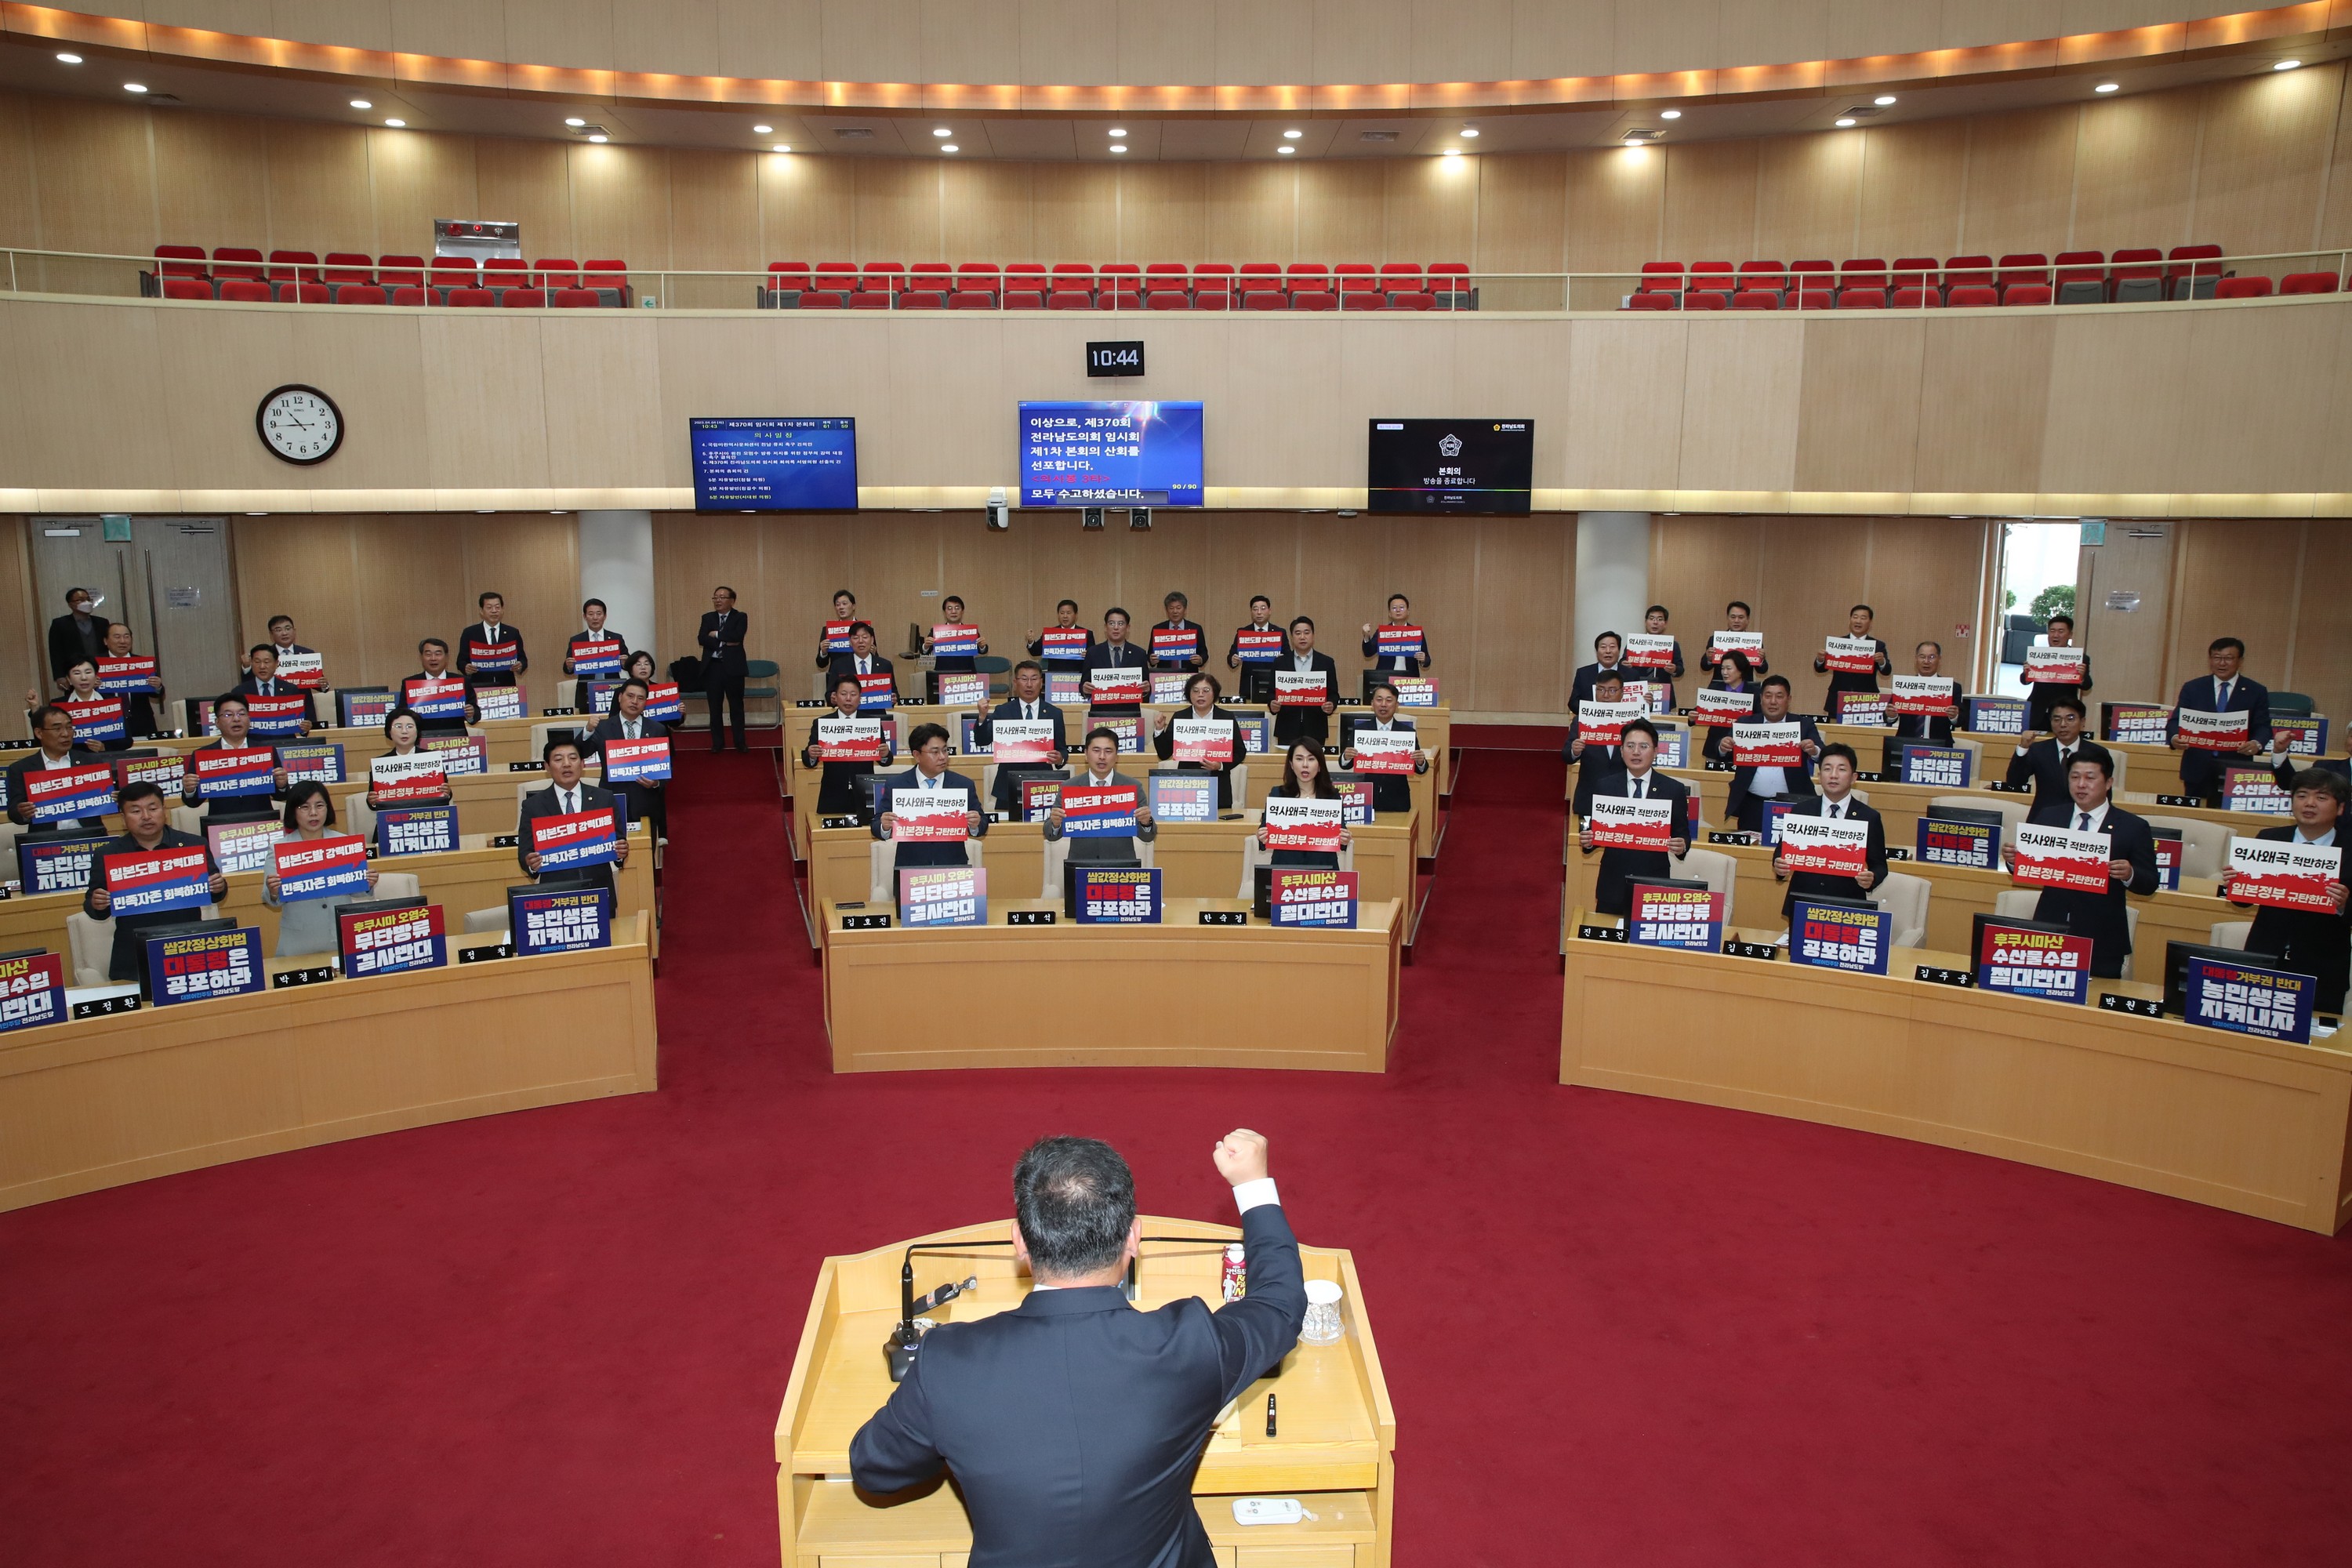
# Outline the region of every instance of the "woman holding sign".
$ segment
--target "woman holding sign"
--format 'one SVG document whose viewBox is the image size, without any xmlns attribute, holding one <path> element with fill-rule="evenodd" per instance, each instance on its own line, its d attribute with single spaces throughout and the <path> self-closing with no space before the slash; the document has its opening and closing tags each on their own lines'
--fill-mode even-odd
<svg viewBox="0 0 2352 1568">
<path fill-rule="evenodd" d="M 1321 742 L 1309 738 L 1292 741 L 1286 752 L 1285 775 L 1269 792 L 1269 799 L 1297 800 L 1309 798 L 1338 803 L 1341 797 L 1330 774 Z M 1270 847 L 1266 826 L 1262 825 L 1256 837 L 1261 848 L 1269 850 L 1269 864 L 1274 867 L 1331 870 L 1340 869 L 1339 850 L 1324 850 Z M 1339 832 L 1339 849 L 1349 847 L 1352 837 L 1343 826 Z"/>
<path fill-rule="evenodd" d="M 99 690 L 96 660 L 84 658 L 76 659 L 66 671 L 67 689 L 54 705 L 68 714 L 73 725 L 74 749 L 89 754 L 126 751 L 130 745 L 125 702 Z M 37 691 L 27 691 L 27 712 L 39 710 L 43 705 Z"/>
<path fill-rule="evenodd" d="M 394 709 L 384 719 L 383 729 L 391 749 L 373 761 L 367 804 L 372 811 L 395 806 L 446 804 L 450 797 L 439 754 L 421 750 L 422 727 L 415 712 L 404 706 Z M 395 788 L 404 784 L 415 793 L 393 793 Z"/>
<path fill-rule="evenodd" d="M 289 898 L 280 871 L 289 858 L 281 852 L 275 868 L 266 872 L 263 880 L 264 903 L 281 911 L 274 956 L 287 957 L 336 952 L 340 946 L 336 912 L 342 905 L 364 899 L 376 886 L 379 873 L 365 865 L 365 841 L 353 836 L 333 833 L 337 819 L 326 786 L 315 780 L 304 780 L 290 788 L 282 813 L 284 834 L 278 845 L 326 847 L 331 840 L 354 846 L 366 888 L 337 893 L 307 893 L 299 885 Z M 319 884 L 333 879 L 335 873 L 321 869 L 301 878 L 302 884 Z"/>
<path fill-rule="evenodd" d="M 1218 809 L 1234 809 L 1233 774 L 1246 756 L 1244 742 L 1236 716 L 1217 705 L 1222 687 L 1214 676 L 1202 671 L 1191 677 L 1184 689 L 1189 709 L 1181 713 L 1161 712 L 1155 721 L 1154 750 L 1161 761 L 1175 760 L 1180 771 L 1204 771 L 1213 768 L 1218 772 Z"/>
</svg>

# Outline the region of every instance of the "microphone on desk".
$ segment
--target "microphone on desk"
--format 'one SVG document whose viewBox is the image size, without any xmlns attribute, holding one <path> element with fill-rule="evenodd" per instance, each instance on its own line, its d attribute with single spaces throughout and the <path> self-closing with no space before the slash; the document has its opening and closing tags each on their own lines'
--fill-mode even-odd
<svg viewBox="0 0 2352 1568">
<path fill-rule="evenodd" d="M 942 1285 L 912 1302 L 907 1316 L 910 1318 L 919 1317 L 942 1305 L 962 1294 L 976 1292 L 978 1282 L 976 1274 L 960 1283 L 950 1282 Z"/>
</svg>

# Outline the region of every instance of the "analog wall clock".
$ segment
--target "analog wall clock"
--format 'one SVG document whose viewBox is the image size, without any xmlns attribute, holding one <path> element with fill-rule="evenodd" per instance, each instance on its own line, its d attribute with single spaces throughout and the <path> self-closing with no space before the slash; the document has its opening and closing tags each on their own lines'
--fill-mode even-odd
<svg viewBox="0 0 2352 1568">
<path fill-rule="evenodd" d="M 307 384 L 285 384 L 266 395 L 256 414 L 257 430 L 265 446 L 282 460 L 305 467 L 322 462 L 337 451 L 343 436 L 343 424 L 338 406 L 326 394 Z"/>
</svg>

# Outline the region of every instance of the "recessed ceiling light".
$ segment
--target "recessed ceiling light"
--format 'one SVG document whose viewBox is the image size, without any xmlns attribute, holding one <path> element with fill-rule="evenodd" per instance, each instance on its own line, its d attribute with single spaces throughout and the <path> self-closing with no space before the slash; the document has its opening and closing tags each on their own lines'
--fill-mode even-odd
<svg viewBox="0 0 2352 1568">
<path fill-rule="evenodd" d="M 1681 119 L 1683 110 L 1670 109 L 1660 111 L 1660 118 L 1670 121 Z"/>
<path fill-rule="evenodd" d="M 579 128 L 583 126 L 587 123 L 582 117 L 566 117 L 564 123 L 567 127 Z"/>
<path fill-rule="evenodd" d="M 144 84 L 132 82 L 123 84 L 124 90 L 135 94 L 142 94 L 148 91 L 148 88 Z"/>
<path fill-rule="evenodd" d="M 70 52 L 59 52 L 55 57 L 58 61 L 70 65 L 76 65 L 83 63 L 83 57 Z"/>
<path fill-rule="evenodd" d="M 1128 132 L 1125 128 L 1109 128 L 1107 134 L 1115 139 L 1127 137 Z"/>
<path fill-rule="evenodd" d="M 1116 154 L 1125 154 L 1129 149 L 1124 143 L 1113 143 L 1108 149 L 1109 153 Z"/>
<path fill-rule="evenodd" d="M 383 121 L 387 127 L 395 128 L 404 128 L 406 123 L 404 119 L 394 118 L 388 118 Z"/>
<path fill-rule="evenodd" d="M 772 126 L 766 124 L 755 124 L 752 128 L 755 134 L 772 134 Z"/>
<path fill-rule="evenodd" d="M 2298 59 L 2289 59 L 2277 62 L 2273 65 L 2273 69 L 2280 71 L 2289 70 L 2299 68 L 2302 62 Z"/>
<path fill-rule="evenodd" d="M 790 144 L 777 143 L 772 146 L 772 150 L 777 153 L 790 153 L 792 149 Z"/>
<path fill-rule="evenodd" d="M 1297 140 L 1303 137 L 1303 131 L 1296 128 L 1285 130 L 1282 134 L 1286 140 Z"/>
<path fill-rule="evenodd" d="M 932 129 L 931 133 L 934 137 L 943 139 L 950 137 L 953 133 L 950 128 L 940 127 Z"/>
<path fill-rule="evenodd" d="M 1295 155 L 1296 148 L 1286 145 L 1276 148 L 1278 155 Z"/>
<path fill-rule="evenodd" d="M 604 133 L 599 132 L 589 135 L 587 139 L 591 143 L 603 144 L 609 142 L 609 136 Z"/>
<path fill-rule="evenodd" d="M 1474 127 L 1465 127 L 1458 133 L 1460 137 L 1466 139 L 1476 139 L 1480 134 L 1480 131 Z"/>
<path fill-rule="evenodd" d="M 371 110 L 373 106 L 373 101 L 362 99 L 350 100 L 350 107 L 358 110 Z"/>
<path fill-rule="evenodd" d="M 1833 122 L 1837 128 L 1851 128 L 1856 124 L 1856 121 L 1851 117 L 1840 117 Z"/>
<path fill-rule="evenodd" d="M 941 145 L 940 150 L 945 153 L 955 153 L 961 151 L 958 144 L 949 142 Z"/>
<path fill-rule="evenodd" d="M 1447 148 L 1443 151 L 1443 156 L 1450 158 L 1457 158 L 1463 155 L 1461 150 L 1457 148 Z"/>
<path fill-rule="evenodd" d="M 1874 103 L 1881 107 L 1890 106 L 1897 101 L 1896 96 L 1890 94 L 1882 94 L 1874 99 Z"/>
<path fill-rule="evenodd" d="M 2115 82 L 2105 82 L 2095 85 L 2094 91 L 2103 94 L 2111 93 L 2119 90 L 2119 84 Z"/>
</svg>

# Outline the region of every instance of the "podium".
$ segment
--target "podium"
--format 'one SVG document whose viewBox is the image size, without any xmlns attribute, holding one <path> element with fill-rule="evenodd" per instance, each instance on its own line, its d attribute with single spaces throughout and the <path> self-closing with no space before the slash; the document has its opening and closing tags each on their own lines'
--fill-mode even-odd
<svg viewBox="0 0 2352 1568">
<path fill-rule="evenodd" d="M 852 1437 L 891 1394 L 883 1346 L 899 1313 L 901 1264 L 908 1246 L 927 1248 L 914 1258 L 916 1292 L 976 1274 L 981 1286 L 930 1314 L 935 1321 L 967 1321 L 1019 1306 L 1029 1287 L 1007 1247 L 1009 1220 L 955 1228 L 857 1255 L 826 1258 L 820 1271 L 774 1433 L 782 1568 L 965 1568 L 971 1539 L 967 1515 L 951 1482 L 883 1499 L 860 1492 L 849 1480 Z M 1227 1409 L 1208 1441 L 1192 1489 L 1223 1568 L 1385 1568 L 1390 1560 L 1395 1422 L 1350 1253 L 1301 1245 L 1305 1278 L 1339 1282 L 1345 1337 L 1334 1346 L 1297 1345 L 1276 1375 L 1257 1381 Z M 1241 1237 L 1237 1226 L 1139 1215 L 1143 1244 L 1135 1277 L 1137 1307 L 1149 1310 L 1190 1295 L 1218 1303 L 1223 1247 Z M 1313 1517 L 1290 1525 L 1236 1525 L 1230 1500 L 1238 1496 L 1297 1497 Z M 1267 1394 L 1277 1394 L 1277 1436 L 1264 1436 Z"/>
</svg>

